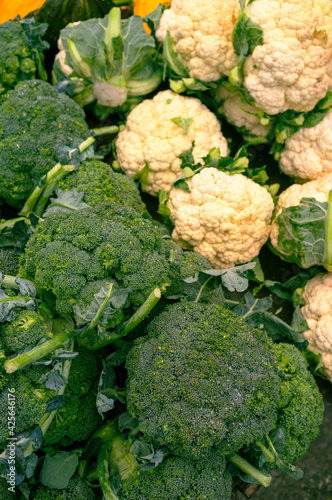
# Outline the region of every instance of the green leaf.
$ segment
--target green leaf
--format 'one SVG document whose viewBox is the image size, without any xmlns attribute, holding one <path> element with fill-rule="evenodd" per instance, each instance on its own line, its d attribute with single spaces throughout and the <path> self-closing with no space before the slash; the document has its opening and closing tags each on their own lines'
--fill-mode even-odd
<svg viewBox="0 0 332 500">
<path fill-rule="evenodd" d="M 161 17 L 165 9 L 165 5 L 159 4 L 155 10 L 144 17 L 143 21 L 147 23 L 149 28 L 150 28 L 152 36 L 155 36 L 155 33 L 159 25 Z"/>
<path fill-rule="evenodd" d="M 254 314 L 263 312 L 264 311 L 268 311 L 272 306 L 273 302 L 271 297 L 266 297 L 261 299 L 255 298 L 252 294 L 248 292 L 235 308 L 231 310 L 236 314 L 243 317 L 245 319 Z"/>
<path fill-rule="evenodd" d="M 158 213 L 164 217 L 168 219 L 171 214 L 170 210 L 167 206 L 167 203 L 169 199 L 168 193 L 166 191 L 160 190 L 159 191 L 159 200 Z"/>
<path fill-rule="evenodd" d="M 317 265 L 324 265 L 325 259 L 326 244 L 325 239 L 326 235 L 325 232 L 328 204 L 319 202 L 312 198 L 303 198 L 299 206 L 283 208 L 281 213 L 276 220 L 279 229 L 278 244 L 282 258 L 290 262 L 294 262 L 303 268 L 308 268 Z"/>
<path fill-rule="evenodd" d="M 181 62 L 179 58 L 178 54 L 174 49 L 174 41 L 173 41 L 169 31 L 168 30 L 163 44 L 163 56 L 171 72 L 171 76 L 173 74 L 179 77 L 184 78 L 188 78 L 189 74 L 185 67 Z"/>
<path fill-rule="evenodd" d="M 143 191 L 145 191 L 146 188 L 148 184 L 149 170 L 149 166 L 147 162 L 145 162 L 145 166 L 138 172 L 135 174 L 134 179 L 135 180 L 137 180 L 140 184 Z"/>
<path fill-rule="evenodd" d="M 132 430 L 138 427 L 139 423 L 138 419 L 134 418 L 129 412 L 128 412 L 121 414 L 119 417 L 118 425 L 121 432 L 126 429 L 131 430 Z"/>
<path fill-rule="evenodd" d="M 251 261 L 255 263 L 255 267 L 253 269 L 249 270 L 248 275 L 247 275 L 250 280 L 255 281 L 259 283 L 264 283 L 265 278 L 264 277 L 264 273 L 258 256 Z"/>
<path fill-rule="evenodd" d="M 317 354 L 308 349 L 306 349 L 306 350 L 302 352 L 308 363 L 310 371 L 315 375 L 320 377 L 326 380 L 330 380 L 329 379 L 325 374 L 324 376 L 324 365 L 321 353 Z"/>
<path fill-rule="evenodd" d="M 60 189 L 57 191 L 57 195 L 55 198 L 51 198 L 51 202 L 48 206 L 46 210 L 43 214 L 43 217 L 46 217 L 55 213 L 71 213 L 74 211 L 91 207 L 83 201 L 84 193 L 77 190 L 77 187 L 72 190 L 68 191 L 64 191 Z"/>
<path fill-rule="evenodd" d="M 58 451 L 59 452 L 48 453 L 45 458 L 40 474 L 40 482 L 45 486 L 49 488 L 60 489 L 66 489 L 71 478 L 74 474 L 77 468 L 79 460 L 76 452 Z"/>
<path fill-rule="evenodd" d="M 281 342 L 293 344 L 300 350 L 303 350 L 307 347 L 308 343 L 306 339 L 278 317 L 268 312 L 264 311 L 263 312 L 255 313 L 250 315 L 246 318 L 246 322 L 251 326 L 265 331 L 271 338 L 275 342 Z"/>
<path fill-rule="evenodd" d="M 189 132 L 189 127 L 192 122 L 192 118 L 187 118 L 175 117 L 177 118 L 172 118 L 171 121 L 177 125 L 182 128 L 182 133 L 183 135 L 187 135 Z"/>
</svg>

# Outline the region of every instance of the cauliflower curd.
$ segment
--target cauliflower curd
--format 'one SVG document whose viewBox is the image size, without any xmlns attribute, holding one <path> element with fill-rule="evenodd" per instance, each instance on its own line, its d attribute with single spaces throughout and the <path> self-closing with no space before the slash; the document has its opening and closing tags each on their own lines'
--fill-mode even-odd
<svg viewBox="0 0 332 500">
<path fill-rule="evenodd" d="M 244 67 L 244 85 L 255 100 L 255 104 L 269 114 L 274 115 L 290 109 L 300 112 L 310 111 L 314 108 L 318 101 L 325 97 L 326 93 L 331 85 L 332 69 L 332 2 L 328 0 L 254 0 L 247 8 L 250 20 L 263 29 L 263 44 L 256 46 L 252 54 L 246 59 Z"/>
<path fill-rule="evenodd" d="M 308 340 L 309 344 L 308 349 L 317 354 L 321 354 L 324 367 L 324 373 L 332 383 L 332 273 L 322 273 L 307 282 L 304 290 L 303 297 L 307 304 L 301 310 L 308 324 L 309 330 L 303 332 L 304 337 Z"/>
<path fill-rule="evenodd" d="M 116 143 L 117 158 L 120 166 L 127 175 L 134 177 L 148 164 L 149 169 L 147 185 L 143 187 L 145 191 L 157 197 L 159 190 L 170 191 L 173 183 L 182 173 L 181 166 L 182 161 L 179 156 L 190 149 L 195 141 L 193 152 L 195 162 L 199 162 L 214 147 L 219 148 L 222 156 L 227 156 L 228 150 L 227 142 L 222 133 L 219 122 L 212 112 L 196 98 L 185 97 L 168 90 L 158 93 L 153 99 L 144 101 L 133 109 L 127 119 L 125 129 L 119 133 Z M 174 122 L 173 119 L 186 121 L 186 126 L 182 126 Z"/>
<path fill-rule="evenodd" d="M 171 213 L 170 217 L 175 226 L 172 236 L 177 243 L 184 248 L 190 248 L 210 261 L 213 267 L 223 269 L 232 267 L 237 264 L 249 262 L 258 255 L 259 251 L 268 238 L 270 229 L 270 223 L 274 206 L 273 199 L 266 189 L 253 181 L 240 174 L 231 176 L 214 168 L 206 168 L 187 181 L 190 192 L 174 188 L 170 193 L 167 205 Z"/>
<path fill-rule="evenodd" d="M 327 174 L 332 174 L 332 112 L 330 111 L 323 120 L 316 125 L 310 128 L 302 128 L 286 140 L 285 149 L 282 153 L 280 159 L 280 168 L 288 175 L 294 177 L 313 180 Z"/>
<path fill-rule="evenodd" d="M 206 82 L 217 81 L 224 75 L 228 75 L 237 62 L 237 57 L 232 46 L 232 31 L 240 10 L 240 4 L 238 0 L 173 0 L 170 8 L 163 13 L 156 35 L 159 40 L 164 42 L 168 30 L 174 42 L 174 50 L 178 53 L 180 61 L 187 69 L 191 77 Z"/>
</svg>

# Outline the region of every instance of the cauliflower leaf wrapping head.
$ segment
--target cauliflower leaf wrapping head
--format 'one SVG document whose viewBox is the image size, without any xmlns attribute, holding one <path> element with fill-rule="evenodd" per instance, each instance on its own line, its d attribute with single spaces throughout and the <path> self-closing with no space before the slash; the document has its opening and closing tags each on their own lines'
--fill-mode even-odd
<svg viewBox="0 0 332 500">
<path fill-rule="evenodd" d="M 123 171 L 131 177 L 137 177 L 147 164 L 149 169 L 145 191 L 157 197 L 159 190 L 170 191 L 173 183 L 182 173 L 180 155 L 191 148 L 194 141 L 193 157 L 196 163 L 206 156 L 213 147 L 220 149 L 221 156 L 227 156 L 228 151 L 227 142 L 222 133 L 219 122 L 212 112 L 196 98 L 182 96 L 169 90 L 158 93 L 153 99 L 144 101 L 131 111 L 128 117 L 125 128 L 119 135 L 116 144 L 117 159 Z M 187 126 L 180 126 L 182 120 Z"/>
<path fill-rule="evenodd" d="M 276 215 L 272 224 L 270 236 L 270 240 L 273 247 L 282 255 L 286 255 L 280 248 L 278 245 L 279 231 L 279 227 L 276 220 L 281 213 L 283 208 L 294 207 L 300 205 L 303 198 L 313 198 L 321 202 L 327 202 L 329 193 L 332 188 L 332 173 L 319 179 L 302 184 L 294 184 L 281 193 L 277 206 Z"/>
<path fill-rule="evenodd" d="M 240 10 L 239 0 L 173 0 L 170 9 L 165 10 L 161 18 L 159 26 L 156 32 L 156 37 L 164 43 L 168 31 L 174 43 L 174 50 L 178 53 L 178 57 L 189 73 L 190 77 L 206 82 L 218 81 L 223 75 L 228 75 L 237 62 L 237 57 L 232 46 L 232 31 Z"/>
<path fill-rule="evenodd" d="M 321 354 L 324 367 L 323 372 L 332 383 L 332 273 L 323 273 L 316 276 L 307 282 L 304 290 L 303 297 L 306 303 L 301 310 L 307 322 L 309 329 L 302 333 L 309 343 L 308 349 L 317 354 Z"/>
<path fill-rule="evenodd" d="M 291 109 L 299 112 L 310 111 L 326 94 L 331 85 L 332 69 L 332 3 L 328 0 L 255 0 L 247 6 L 247 12 L 251 21 L 263 29 L 263 43 L 255 47 L 252 54 L 246 58 L 244 66 L 244 86 L 255 100 L 255 104 L 269 114 L 274 115 Z"/>
<path fill-rule="evenodd" d="M 290 176 L 308 180 L 314 180 L 327 174 L 332 174 L 332 111 L 330 111 L 323 120 L 316 125 L 310 128 L 302 128 L 286 140 L 285 149 L 281 155 L 279 164 L 284 173 Z"/>
<path fill-rule="evenodd" d="M 270 223 L 274 207 L 273 199 L 266 189 L 241 174 L 231 176 L 214 168 L 206 168 L 187 181 L 190 192 L 174 188 L 170 193 L 167 206 L 170 210 L 170 218 L 175 226 L 172 237 L 182 247 L 192 249 L 207 259 L 213 267 L 222 269 L 248 262 L 258 255 L 261 248 L 268 238 L 270 231 Z"/>
</svg>

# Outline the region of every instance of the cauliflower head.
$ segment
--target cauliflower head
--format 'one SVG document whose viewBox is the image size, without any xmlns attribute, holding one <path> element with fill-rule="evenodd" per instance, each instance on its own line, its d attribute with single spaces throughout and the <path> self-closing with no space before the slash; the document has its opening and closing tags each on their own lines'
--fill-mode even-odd
<svg viewBox="0 0 332 500">
<path fill-rule="evenodd" d="M 219 87 L 214 94 L 214 96 L 217 102 L 222 102 L 222 112 L 228 122 L 239 130 L 242 134 L 248 134 L 260 137 L 266 137 L 271 129 L 271 125 L 262 125 L 257 115 L 257 110 L 251 105 L 243 101 L 239 93 L 229 91 L 223 87 Z"/>
<path fill-rule="evenodd" d="M 269 114 L 274 115 L 290 109 L 300 112 L 310 111 L 314 108 L 318 101 L 322 99 L 331 85 L 332 69 L 332 3 L 328 0 L 254 0 L 247 8 L 249 17 L 253 23 L 261 27 L 263 31 L 263 44 L 255 47 L 252 54 L 246 59 L 244 67 L 244 86 L 255 100 L 255 104 Z"/>
<path fill-rule="evenodd" d="M 169 90 L 158 93 L 152 100 L 145 100 L 131 111 L 128 117 L 124 131 L 120 131 L 116 144 L 117 159 L 123 171 L 131 177 L 137 176 L 144 168 L 147 162 L 149 169 L 147 184 L 144 188 L 147 193 L 157 196 L 160 189 L 169 192 L 173 183 L 182 173 L 180 155 L 191 148 L 194 141 L 196 143 L 193 151 L 194 161 L 198 162 L 209 153 L 210 149 L 215 147 L 220 149 L 221 156 L 227 156 L 228 151 L 227 142 L 223 135 L 217 118 L 197 98 L 185 97 Z M 182 126 L 174 122 L 182 123 Z"/>
<path fill-rule="evenodd" d="M 327 174 L 332 174 L 332 111 L 330 111 L 320 123 L 310 128 L 302 128 L 286 140 L 285 149 L 281 155 L 279 164 L 284 173 L 290 176 L 305 179 L 313 180 L 318 178 Z"/>
<path fill-rule="evenodd" d="M 253 181 L 240 174 L 231 176 L 214 168 L 206 168 L 187 181 L 190 192 L 175 188 L 170 192 L 168 204 L 171 213 L 170 217 L 175 226 L 172 236 L 177 243 L 184 248 L 189 248 L 203 256 L 216 268 L 231 268 L 237 264 L 249 262 L 258 255 L 259 251 L 268 238 L 270 230 L 270 223 L 274 206 L 273 199 L 266 189 Z"/>
<path fill-rule="evenodd" d="M 309 280 L 305 287 L 303 295 L 306 305 L 301 308 L 302 312 L 308 324 L 309 329 L 302 333 L 309 343 L 308 349 L 317 354 L 321 354 L 324 367 L 323 372 L 329 379 L 332 383 L 332 273 L 322 273 Z"/>
<path fill-rule="evenodd" d="M 161 42 L 165 41 L 168 30 L 174 43 L 174 49 L 178 54 L 180 60 L 187 69 L 191 77 L 206 82 L 218 81 L 223 75 L 228 75 L 237 62 L 237 57 L 232 46 L 232 31 L 240 10 L 240 4 L 238 0 L 173 0 L 170 9 L 164 10 L 156 35 Z"/>
<path fill-rule="evenodd" d="M 286 208 L 299 205 L 302 198 L 314 198 L 321 202 L 327 202 L 329 192 L 332 188 L 332 173 L 319 179 L 302 184 L 294 184 L 281 193 L 279 197 L 275 218 L 271 228 L 270 239 L 273 246 L 279 253 L 283 253 L 278 246 L 278 242 L 279 230 L 278 225 L 275 221 L 280 214 L 283 208 Z"/>
</svg>

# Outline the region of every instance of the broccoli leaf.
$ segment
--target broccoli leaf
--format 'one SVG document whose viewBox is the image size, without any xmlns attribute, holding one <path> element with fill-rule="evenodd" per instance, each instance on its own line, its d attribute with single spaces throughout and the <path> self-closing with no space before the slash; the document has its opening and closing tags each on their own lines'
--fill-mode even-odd
<svg viewBox="0 0 332 500">
<path fill-rule="evenodd" d="M 299 350 L 304 350 L 308 345 L 308 341 L 291 327 L 286 323 L 276 316 L 266 311 L 262 311 L 260 312 L 255 312 L 249 315 L 245 318 L 246 322 L 251 326 L 265 331 L 271 338 L 275 342 L 281 342 L 294 344 Z"/>
<path fill-rule="evenodd" d="M 282 258 L 290 262 L 294 262 L 303 268 L 307 268 L 317 265 L 325 265 L 326 239 L 326 229 L 327 223 L 328 203 L 323 203 L 318 201 L 313 198 L 303 198 L 300 205 L 286 208 L 283 208 L 281 213 L 276 220 L 279 229 L 278 244 Z"/>
<path fill-rule="evenodd" d="M 64 191 L 60 189 L 57 191 L 57 195 L 55 198 L 51 198 L 51 202 L 48 206 L 47 210 L 43 213 L 43 217 L 46 217 L 55 213 L 69 213 L 76 210 L 88 208 L 90 206 L 83 201 L 84 193 L 77 190 L 77 188 L 73 188 L 73 190 L 68 191 Z"/>
<path fill-rule="evenodd" d="M 74 474 L 77 468 L 79 462 L 77 453 L 64 451 L 59 451 L 57 452 L 50 452 L 46 455 L 40 474 L 40 480 L 43 485 L 49 488 L 60 489 L 66 488 L 71 478 Z"/>
<path fill-rule="evenodd" d="M 119 416 L 118 425 L 121 432 L 126 429 L 131 430 L 132 430 L 138 427 L 139 423 L 138 419 L 132 416 L 129 412 L 125 412 Z"/>
</svg>

